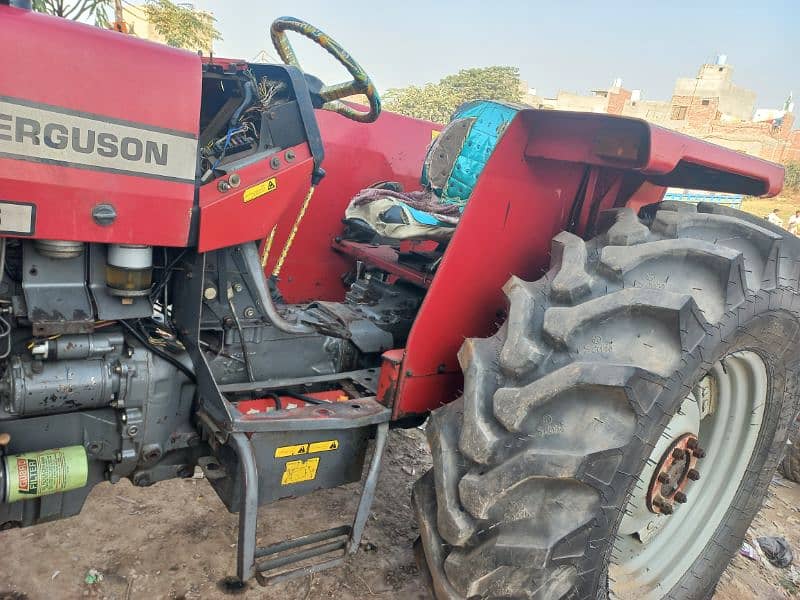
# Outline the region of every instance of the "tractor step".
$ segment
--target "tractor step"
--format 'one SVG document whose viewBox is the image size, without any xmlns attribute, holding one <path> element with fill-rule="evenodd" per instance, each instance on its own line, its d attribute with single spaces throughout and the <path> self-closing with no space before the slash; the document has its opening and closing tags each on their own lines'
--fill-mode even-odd
<svg viewBox="0 0 800 600">
<path fill-rule="evenodd" d="M 352 530 L 352 526 L 344 525 L 278 543 L 262 548 L 257 548 L 255 552 L 256 561 L 256 580 L 263 585 L 306 575 L 342 564 L 347 556 L 347 546 Z M 325 556 L 334 553 L 338 555 L 317 563 L 303 566 L 273 575 L 268 574 L 295 564 L 320 556 Z M 289 554 L 289 550 L 297 550 Z M 259 560 L 264 558 L 268 560 Z"/>
<path fill-rule="evenodd" d="M 374 448 L 367 475 L 364 481 L 357 509 L 351 525 L 343 525 L 257 548 L 257 514 L 259 502 L 259 475 L 253 443 L 245 432 L 234 432 L 229 435 L 230 445 L 237 454 L 241 469 L 240 486 L 239 527 L 237 561 L 237 577 L 244 582 L 254 576 L 261 585 L 303 576 L 342 564 L 348 555 L 355 553 L 358 549 L 375 494 L 379 472 L 388 435 L 389 424 L 388 418 L 376 425 Z M 319 557 L 318 562 L 308 562 Z"/>
</svg>

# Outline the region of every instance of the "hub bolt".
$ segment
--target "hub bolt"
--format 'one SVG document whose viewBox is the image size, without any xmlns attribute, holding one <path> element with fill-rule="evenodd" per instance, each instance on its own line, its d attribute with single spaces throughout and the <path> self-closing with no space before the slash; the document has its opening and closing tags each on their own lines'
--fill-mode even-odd
<svg viewBox="0 0 800 600">
<path fill-rule="evenodd" d="M 660 483 L 664 484 L 668 484 L 672 481 L 671 480 L 668 474 L 664 473 L 660 473 L 657 478 Z"/>
<path fill-rule="evenodd" d="M 699 459 L 703 458 L 707 455 L 706 454 L 705 450 L 699 447 L 697 447 L 693 452 L 694 456 Z"/>
<path fill-rule="evenodd" d="M 698 443 L 697 439 L 693 438 L 692 438 L 687 441 L 687 448 L 691 450 L 695 449 L 697 447 Z"/>
<path fill-rule="evenodd" d="M 667 515 L 672 514 L 673 510 L 673 506 L 669 503 L 664 500 L 660 495 L 654 499 L 653 504 L 655 507 L 659 508 L 662 513 Z"/>
<path fill-rule="evenodd" d="M 686 503 L 687 499 L 687 497 L 685 493 L 679 491 L 675 494 L 674 498 L 676 502 L 681 503 L 681 504 Z"/>
<path fill-rule="evenodd" d="M 675 448 L 673 451 L 672 456 L 674 459 L 679 460 L 685 458 L 686 452 L 681 448 Z"/>
<path fill-rule="evenodd" d="M 691 480 L 696 481 L 700 479 L 700 474 L 698 470 L 694 469 L 690 469 L 687 473 L 687 477 Z"/>
</svg>

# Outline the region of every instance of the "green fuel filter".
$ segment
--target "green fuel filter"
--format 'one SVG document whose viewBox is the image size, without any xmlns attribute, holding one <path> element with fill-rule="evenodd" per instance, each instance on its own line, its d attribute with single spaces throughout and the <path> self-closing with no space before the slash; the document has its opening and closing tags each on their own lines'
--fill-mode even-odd
<svg viewBox="0 0 800 600">
<path fill-rule="evenodd" d="M 88 458 L 84 446 L 65 447 L 5 456 L 0 463 L 0 482 L 5 484 L 0 486 L 0 501 L 9 503 L 77 489 L 86 486 L 88 477 Z"/>
</svg>

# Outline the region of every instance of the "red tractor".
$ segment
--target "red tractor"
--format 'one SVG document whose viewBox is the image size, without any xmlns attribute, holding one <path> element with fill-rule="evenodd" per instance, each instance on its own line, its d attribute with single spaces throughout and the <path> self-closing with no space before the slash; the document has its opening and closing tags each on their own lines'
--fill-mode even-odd
<svg viewBox="0 0 800 600">
<path fill-rule="evenodd" d="M 272 24 L 272 38 L 285 64 L 256 64 L 201 56 L 28 11 L 21 0 L 3 0 L 0 13 L 0 272 L 0 525 L 29 526 L 77 514 L 94 484 L 128 478 L 138 487 L 192 474 L 199 465 L 227 508 L 239 513 L 238 580 L 272 581 L 337 565 L 359 548 L 390 427 L 426 426 L 434 467 L 417 482 L 412 500 L 420 531 L 420 554 L 438 598 L 707 598 L 744 536 L 778 464 L 798 405 L 799 241 L 760 219 L 716 205 L 659 202 L 668 186 L 762 196 L 780 192 L 783 168 L 633 119 L 495 105 L 472 107 L 446 127 L 381 112 L 378 92 L 360 66 L 328 36 L 301 21 L 285 17 Z M 257 545 L 256 516 L 259 505 L 363 479 L 358 511 L 351 522 L 262 548 Z M 302 71 L 285 35 L 288 29 L 314 40 L 350 70 L 352 82 L 327 86 Z M 367 112 L 341 100 L 359 92 L 370 99 Z M 376 223 L 350 212 L 377 213 Z"/>
</svg>

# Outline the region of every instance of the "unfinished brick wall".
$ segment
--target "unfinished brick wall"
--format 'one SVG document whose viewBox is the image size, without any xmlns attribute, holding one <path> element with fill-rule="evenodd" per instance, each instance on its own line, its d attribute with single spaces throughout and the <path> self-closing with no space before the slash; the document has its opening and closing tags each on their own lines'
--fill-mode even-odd
<svg viewBox="0 0 800 600">
<path fill-rule="evenodd" d="M 610 114 L 614 114 L 621 115 L 626 103 L 632 97 L 632 91 L 620 88 L 618 92 L 610 91 L 607 96 L 608 100 L 607 111 Z"/>
<path fill-rule="evenodd" d="M 704 98 L 697 96 L 682 96 L 674 95 L 671 101 L 671 118 L 675 120 L 680 120 L 685 121 L 687 132 L 692 131 L 699 133 L 709 131 L 712 124 L 720 119 L 719 110 L 719 98 Z"/>
<path fill-rule="evenodd" d="M 783 163 L 792 162 L 800 162 L 800 130 L 796 130 L 789 133 L 788 143 L 785 149 L 783 159 Z"/>
</svg>

